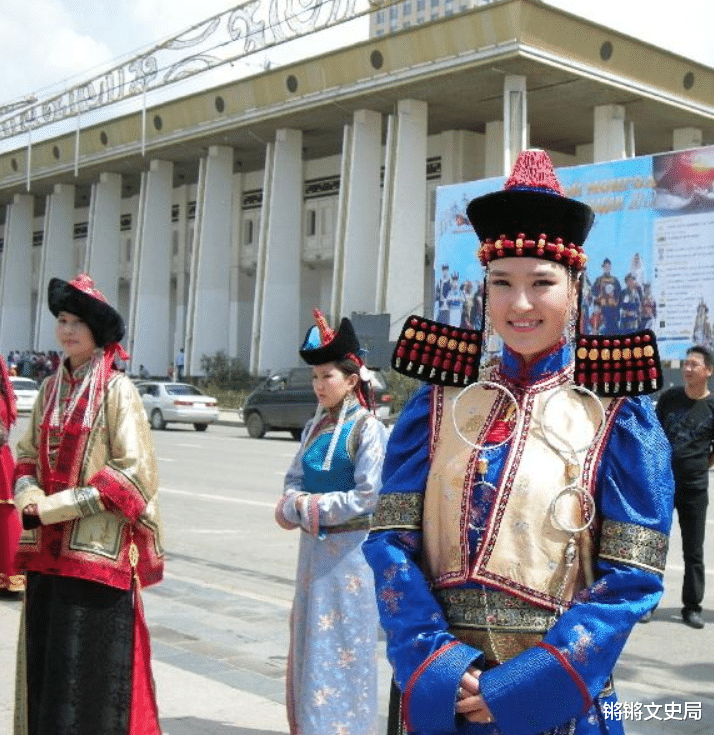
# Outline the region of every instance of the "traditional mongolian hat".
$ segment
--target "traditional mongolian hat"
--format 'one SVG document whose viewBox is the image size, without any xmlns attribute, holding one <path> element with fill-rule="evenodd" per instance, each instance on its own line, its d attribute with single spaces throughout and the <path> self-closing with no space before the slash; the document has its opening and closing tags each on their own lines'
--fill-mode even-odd
<svg viewBox="0 0 714 735">
<path fill-rule="evenodd" d="M 314 309 L 314 316 L 316 324 L 308 330 L 302 345 L 299 350 L 300 357 L 310 365 L 318 365 L 342 360 L 349 356 L 353 358 L 359 366 L 363 362 L 356 357 L 360 347 L 359 342 L 351 322 L 347 317 L 342 319 L 339 328 L 335 331 L 330 328 L 323 314 L 319 309 Z"/>
<path fill-rule="evenodd" d="M 472 200 L 467 207 L 468 217 L 481 243 L 478 256 L 483 266 L 498 258 L 519 256 L 543 258 L 564 264 L 578 270 L 583 270 L 587 259 L 582 247 L 594 220 L 593 211 L 588 205 L 567 197 L 556 177 L 549 156 L 543 150 L 526 150 L 520 154 L 503 190 L 487 194 Z"/>
<path fill-rule="evenodd" d="M 92 333 L 96 346 L 102 347 L 109 343 L 122 341 L 125 331 L 124 322 L 120 314 L 109 303 L 105 297 L 96 287 L 92 278 L 86 274 L 79 274 L 70 281 L 65 281 L 59 278 L 51 278 L 48 287 L 48 301 L 49 309 L 56 318 L 61 311 L 73 314 L 81 318 L 88 326 Z"/>
<path fill-rule="evenodd" d="M 595 218 L 589 205 L 567 197 L 558 181 L 548 154 L 540 150 L 526 150 L 521 153 L 503 190 L 472 199 L 467 208 L 468 217 L 480 241 L 477 257 L 485 268 L 494 260 L 510 257 L 536 257 L 561 264 L 575 271 L 583 271 L 587 259 L 582 247 Z M 574 382 L 604 396 L 620 396 L 654 392 L 662 387 L 662 376 L 655 336 L 649 329 L 634 334 L 608 335 L 572 334 L 576 358 Z M 483 332 L 443 324 L 418 316 L 409 316 L 405 322 L 392 359 L 392 366 L 399 372 L 431 383 L 452 386 L 464 386 L 477 381 L 484 340 Z"/>
</svg>

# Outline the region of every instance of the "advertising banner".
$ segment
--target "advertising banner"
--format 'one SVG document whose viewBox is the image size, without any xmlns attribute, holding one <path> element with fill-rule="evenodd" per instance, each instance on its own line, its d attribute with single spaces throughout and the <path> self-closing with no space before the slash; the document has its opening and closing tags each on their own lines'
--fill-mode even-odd
<svg viewBox="0 0 714 735">
<path fill-rule="evenodd" d="M 596 213 L 595 223 L 584 245 L 588 260 L 583 289 L 581 328 L 585 333 L 625 333 L 649 327 L 656 332 L 662 360 L 682 359 L 687 348 L 696 343 L 714 349 L 711 309 L 714 304 L 714 146 L 590 165 L 556 169 L 556 174 L 567 196 L 587 203 Z M 456 326 L 481 328 L 483 272 L 476 255 L 479 243 L 465 213 L 470 199 L 503 188 L 504 177 L 437 188 L 435 228 L 435 290 L 434 319 Z"/>
</svg>

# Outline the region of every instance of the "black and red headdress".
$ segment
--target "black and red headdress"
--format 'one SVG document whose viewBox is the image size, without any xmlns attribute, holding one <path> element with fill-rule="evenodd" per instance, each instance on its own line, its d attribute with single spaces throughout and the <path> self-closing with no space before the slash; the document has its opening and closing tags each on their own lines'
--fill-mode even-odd
<svg viewBox="0 0 714 735">
<path fill-rule="evenodd" d="M 567 197 L 557 179 L 549 156 L 543 150 L 526 150 L 520 154 L 503 190 L 481 196 L 472 200 L 467 207 L 467 215 L 480 241 L 477 257 L 485 268 L 494 260 L 511 257 L 535 257 L 561 264 L 576 272 L 582 271 L 588 259 L 582 247 L 594 221 L 593 210 L 586 204 Z M 575 335 L 575 383 L 602 395 L 619 396 L 654 392 L 662 387 L 662 376 L 654 333 L 648 329 L 635 334 L 617 335 Z M 409 316 L 405 322 L 392 359 L 392 366 L 399 372 L 431 383 L 452 386 L 465 386 L 477 381 L 483 342 L 483 332 L 443 324 L 418 316 Z"/>
<path fill-rule="evenodd" d="M 588 258 L 583 251 L 583 244 L 594 221 L 593 211 L 588 205 L 567 197 L 556 177 L 548 154 L 541 150 L 526 150 L 520 154 L 503 190 L 472 199 L 467 208 L 468 217 L 481 243 L 477 254 L 483 267 L 495 259 L 520 256 L 547 259 L 582 271 Z"/>
</svg>

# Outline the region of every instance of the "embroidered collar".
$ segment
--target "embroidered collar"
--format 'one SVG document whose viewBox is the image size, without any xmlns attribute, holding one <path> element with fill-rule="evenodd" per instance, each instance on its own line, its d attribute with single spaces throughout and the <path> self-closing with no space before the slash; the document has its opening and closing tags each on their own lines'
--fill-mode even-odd
<svg viewBox="0 0 714 735">
<path fill-rule="evenodd" d="M 528 363 L 524 361 L 523 357 L 504 346 L 500 368 L 500 373 L 510 381 L 521 386 L 529 386 L 546 380 L 569 369 L 572 365 L 573 355 L 571 346 L 563 340 L 550 349 L 538 355 Z"/>
</svg>

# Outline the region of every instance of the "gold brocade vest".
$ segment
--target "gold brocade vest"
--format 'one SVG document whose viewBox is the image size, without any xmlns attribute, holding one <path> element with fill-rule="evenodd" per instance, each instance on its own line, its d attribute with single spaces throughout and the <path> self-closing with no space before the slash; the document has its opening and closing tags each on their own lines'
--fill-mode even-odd
<svg viewBox="0 0 714 735">
<path fill-rule="evenodd" d="M 567 607 L 574 595 L 587 584 L 592 572 L 592 549 L 597 520 L 584 532 L 563 531 L 554 518 L 553 503 L 557 500 L 557 521 L 568 530 L 582 526 L 592 506 L 577 493 L 562 491 L 573 482 L 593 496 L 597 463 L 616 412 L 617 399 L 599 399 L 572 388 L 569 372 L 563 371 L 529 387 L 515 387 L 495 371 L 489 379 L 508 388 L 519 403 L 507 454 L 494 490 L 480 485 L 479 460 L 495 453 L 473 448 L 457 433 L 456 426 L 474 444 L 481 445 L 496 420 L 513 404 L 503 391 L 475 386 L 464 391 L 453 410 L 452 406 L 461 389 L 435 388 L 432 394 L 431 427 L 431 465 L 424 499 L 423 522 L 424 558 L 427 572 L 437 590 L 451 589 L 471 580 L 549 610 Z M 493 496 L 477 550 L 469 548 L 469 525 L 474 494 L 487 492 Z M 566 550 L 572 538 L 575 542 L 575 562 L 566 564 Z M 606 420 L 598 405 L 595 401 L 601 400 Z"/>
</svg>

